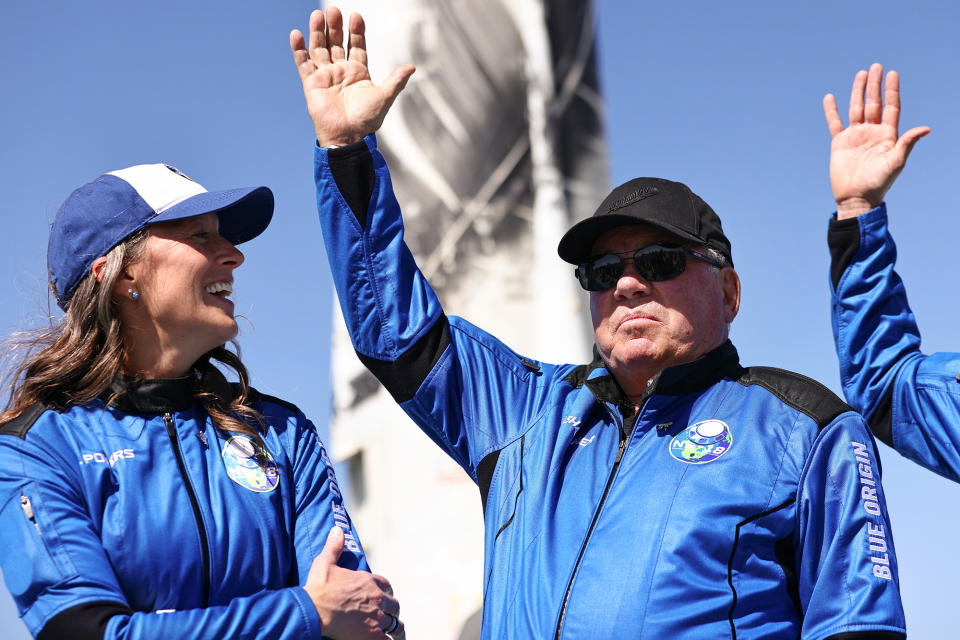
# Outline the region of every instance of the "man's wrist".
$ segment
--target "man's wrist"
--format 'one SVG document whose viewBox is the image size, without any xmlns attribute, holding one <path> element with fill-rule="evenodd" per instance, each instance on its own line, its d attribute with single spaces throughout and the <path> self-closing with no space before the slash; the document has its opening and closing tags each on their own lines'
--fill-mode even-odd
<svg viewBox="0 0 960 640">
<path fill-rule="evenodd" d="M 363 140 L 364 136 L 362 135 L 353 135 L 333 137 L 328 135 L 321 135 L 318 131 L 316 136 L 317 146 L 325 148 L 336 148 L 345 147 L 356 142 Z"/>
<path fill-rule="evenodd" d="M 841 220 L 844 219 L 854 218 L 875 209 L 880 203 L 873 204 L 864 198 L 856 197 L 858 198 L 849 198 L 836 202 L 837 208 L 837 218 Z"/>
</svg>

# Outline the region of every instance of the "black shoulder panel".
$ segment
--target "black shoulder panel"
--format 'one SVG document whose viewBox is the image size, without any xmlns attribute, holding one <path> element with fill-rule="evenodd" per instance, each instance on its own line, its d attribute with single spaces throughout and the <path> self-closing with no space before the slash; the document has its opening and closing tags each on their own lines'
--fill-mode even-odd
<svg viewBox="0 0 960 640">
<path fill-rule="evenodd" d="M 360 360 L 376 377 L 381 382 L 397 403 L 402 403 L 412 399 L 421 385 L 450 343 L 449 324 L 446 315 L 441 315 L 434 324 L 421 338 L 394 361 L 381 360 L 358 353 Z"/>
<path fill-rule="evenodd" d="M 108 601 L 96 601 L 81 604 L 65 610 L 51 618 L 37 636 L 37 640 L 102 640 L 105 634 L 107 624 L 114 615 L 130 615 L 134 612 L 125 604 Z"/>
<path fill-rule="evenodd" d="M 248 387 L 248 396 L 247 403 L 265 402 L 269 402 L 285 408 L 295 413 L 300 413 L 300 409 L 294 404 L 290 402 L 271 395 L 261 393 L 256 389 L 252 387 Z M 231 383 L 233 393 L 233 397 L 237 397 L 240 392 L 240 387 L 239 383 Z"/>
<path fill-rule="evenodd" d="M 483 512 L 485 515 L 487 498 L 492 480 L 501 450 L 496 450 L 485 456 L 480 462 L 477 467 L 476 474 L 481 497 Z"/>
<path fill-rule="evenodd" d="M 575 388 L 579 388 L 583 386 L 591 369 L 589 365 L 579 365 L 570 372 L 564 379 L 564 381 L 570 384 Z"/>
<path fill-rule="evenodd" d="M 362 228 L 365 228 L 366 218 L 369 202 L 372 196 L 375 183 L 375 174 L 372 155 L 364 139 L 343 147 L 329 150 L 327 156 L 331 172 L 339 190 L 354 214 Z"/>
<path fill-rule="evenodd" d="M 826 387 L 818 382 L 800 374 L 780 369 L 765 367 L 750 367 L 743 370 L 743 374 L 738 378 L 738 382 L 744 386 L 759 385 L 774 394 L 782 401 L 813 419 L 821 430 L 839 415 L 852 409 Z"/>
<path fill-rule="evenodd" d="M 856 218 L 841 220 L 835 218 L 830 221 L 828 232 L 828 244 L 831 256 L 831 264 L 830 273 L 834 292 L 844 271 L 848 268 L 859 248 L 860 232 L 859 222 Z"/>
<path fill-rule="evenodd" d="M 36 421 L 45 411 L 51 407 L 41 402 L 37 402 L 29 407 L 18 416 L 14 418 L 0 427 L 0 434 L 10 435 L 25 439 L 27 433 Z"/>
</svg>

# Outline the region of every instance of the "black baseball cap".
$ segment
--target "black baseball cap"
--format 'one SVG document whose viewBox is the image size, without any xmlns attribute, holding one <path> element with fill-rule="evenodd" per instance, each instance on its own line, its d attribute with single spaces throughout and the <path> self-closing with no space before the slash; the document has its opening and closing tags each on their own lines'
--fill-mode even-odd
<svg viewBox="0 0 960 640">
<path fill-rule="evenodd" d="M 558 254 L 565 261 L 572 264 L 579 264 L 591 258 L 593 244 L 600 235 L 616 227 L 635 224 L 649 224 L 665 230 L 686 241 L 717 250 L 725 259 L 729 266 L 733 266 L 730 242 L 723 232 L 720 219 L 711 207 L 685 185 L 681 183 L 658 178 L 640 177 L 629 181 L 615 188 L 604 200 L 592 216 L 577 223 L 564 234 L 558 246 Z"/>
</svg>

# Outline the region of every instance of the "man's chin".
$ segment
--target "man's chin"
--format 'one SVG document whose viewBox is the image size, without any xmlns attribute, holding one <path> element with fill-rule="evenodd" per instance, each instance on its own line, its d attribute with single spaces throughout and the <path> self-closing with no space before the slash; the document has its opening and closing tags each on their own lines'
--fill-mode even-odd
<svg viewBox="0 0 960 640">
<path fill-rule="evenodd" d="M 638 337 L 632 339 L 613 350 L 612 354 L 614 358 L 626 364 L 642 366 L 651 364 L 664 357 L 664 350 L 655 342 L 649 339 L 642 337 Z"/>
<path fill-rule="evenodd" d="M 664 358 L 662 351 L 648 341 L 641 339 L 636 339 L 606 355 L 601 352 L 601 357 L 610 369 L 614 371 L 657 371 Z"/>
</svg>

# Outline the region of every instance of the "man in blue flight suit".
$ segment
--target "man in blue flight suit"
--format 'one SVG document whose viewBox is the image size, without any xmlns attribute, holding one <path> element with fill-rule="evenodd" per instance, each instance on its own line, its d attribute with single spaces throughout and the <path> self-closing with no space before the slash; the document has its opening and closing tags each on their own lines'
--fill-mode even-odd
<svg viewBox="0 0 960 640">
<path fill-rule="evenodd" d="M 683 184 L 643 177 L 616 188 L 589 219 L 572 226 L 558 248 L 589 295 L 597 356 L 589 365 L 550 364 L 523 357 L 467 321 L 446 314 L 403 241 L 403 219 L 373 133 L 414 69 L 400 66 L 378 87 L 368 79 L 362 18 L 350 16 L 348 55 L 339 11 L 311 15 L 309 47 L 297 31 L 290 40 L 316 133 L 315 175 L 324 240 L 344 318 L 358 356 L 420 428 L 479 484 L 485 524 L 483 638 L 732 638 L 893 639 L 905 636 L 894 553 L 873 442 L 863 419 L 818 383 L 784 370 L 741 366 L 727 331 L 739 308 L 740 284 L 718 215 Z"/>
</svg>

